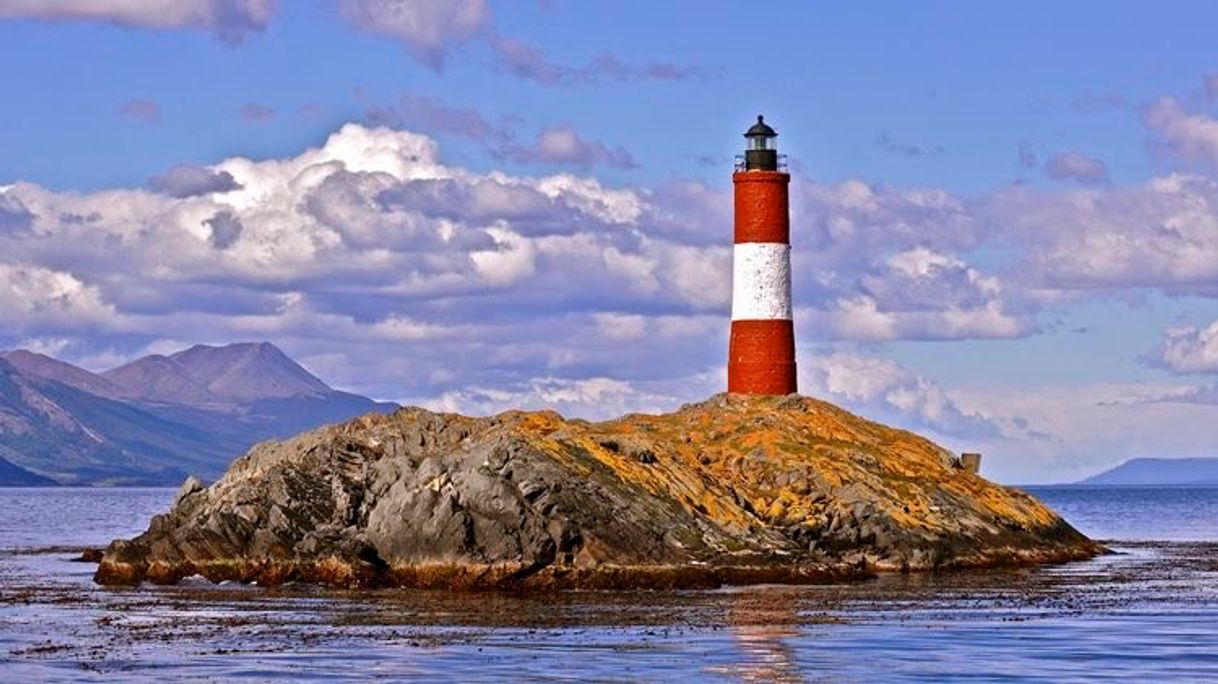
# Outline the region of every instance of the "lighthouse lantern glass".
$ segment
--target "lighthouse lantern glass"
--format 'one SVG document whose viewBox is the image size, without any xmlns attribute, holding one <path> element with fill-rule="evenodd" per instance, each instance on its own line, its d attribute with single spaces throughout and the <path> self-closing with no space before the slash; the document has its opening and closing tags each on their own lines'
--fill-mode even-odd
<svg viewBox="0 0 1218 684">
<path fill-rule="evenodd" d="M 775 149 L 775 147 L 772 143 L 773 138 L 767 138 L 766 136 L 757 135 L 749 137 L 748 145 L 748 149 L 755 150 Z"/>
</svg>

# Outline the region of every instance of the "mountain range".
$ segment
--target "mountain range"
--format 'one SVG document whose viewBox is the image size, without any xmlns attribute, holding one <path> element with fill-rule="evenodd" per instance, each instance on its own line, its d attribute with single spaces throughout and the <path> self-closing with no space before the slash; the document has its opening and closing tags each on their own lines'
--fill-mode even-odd
<svg viewBox="0 0 1218 684">
<path fill-rule="evenodd" d="M 215 479 L 234 458 L 259 441 L 290 436 L 301 431 L 375 411 L 389 412 L 398 406 L 333 389 L 268 342 L 217 346 L 197 345 L 170 355 L 150 355 L 98 374 L 39 353 L 23 350 L 0 353 L 0 486 L 59 485 L 175 485 L 191 474 L 207 479 Z"/>
<path fill-rule="evenodd" d="M 1210 457 L 1196 457 L 1192 458 L 1136 458 L 1077 483 L 1082 485 L 1163 486 L 1218 485 L 1218 458 Z"/>
</svg>

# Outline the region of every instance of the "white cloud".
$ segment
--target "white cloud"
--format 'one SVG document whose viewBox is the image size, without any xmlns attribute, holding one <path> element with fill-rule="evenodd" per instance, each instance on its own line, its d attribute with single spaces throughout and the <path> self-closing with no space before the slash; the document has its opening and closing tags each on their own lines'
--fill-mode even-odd
<svg viewBox="0 0 1218 684">
<path fill-rule="evenodd" d="M 526 147 L 515 145 L 507 147 L 498 153 L 519 163 L 533 163 L 565 165 L 586 169 L 596 166 L 605 166 L 623 169 L 634 168 L 637 164 L 627 150 L 620 146 L 610 147 L 598 141 L 585 139 L 569 126 L 546 128 L 540 132 L 534 146 Z"/>
<path fill-rule="evenodd" d="M 648 394 L 699 398 L 662 383 L 713 371 L 724 362 L 731 282 L 730 193 L 689 183 L 655 192 L 635 187 L 613 187 L 583 175 L 518 176 L 496 171 L 481 173 L 443 163 L 435 141 L 415 133 L 348 124 L 319 146 L 285 158 L 258 160 L 235 158 L 191 169 L 186 180 L 160 193 L 138 188 L 75 193 L 19 182 L 0 191 L 0 217 L 14 228 L 0 232 L 0 251 L 22 262 L 72 274 L 116 312 L 111 322 L 64 324 L 88 344 L 71 347 L 76 357 L 133 353 L 163 337 L 195 336 L 200 343 L 270 338 L 297 355 L 322 356 L 343 348 L 344 376 L 358 382 L 353 388 L 384 398 L 429 397 L 470 387 L 520 389 L 537 377 L 613 377 L 628 383 L 655 382 Z M 856 222 L 852 235 L 821 238 L 804 228 L 796 245 L 802 339 L 931 339 L 1014 336 L 1028 331 L 1031 313 L 1008 310 L 1013 296 L 1002 278 L 970 265 L 957 252 L 973 238 L 957 218 L 965 209 L 946 193 L 924 190 L 896 191 L 851 183 L 807 189 L 799 209 L 814 218 L 833 213 Z M 867 314 L 875 319 L 872 329 L 856 322 Z"/>
<path fill-rule="evenodd" d="M 976 412 L 963 410 L 938 384 L 927 378 L 916 375 L 890 359 L 848 352 L 814 353 L 804 355 L 799 367 L 801 392 L 835 401 L 866 416 L 962 439 L 999 439 L 1003 437 L 1003 427 L 996 420 Z"/>
<path fill-rule="evenodd" d="M 0 262 L 0 316 L 9 335 L 66 331 L 80 331 L 118 322 L 117 311 L 105 302 L 97 288 L 86 284 L 71 274 L 40 267 Z"/>
<path fill-rule="evenodd" d="M 647 334 L 647 317 L 637 314 L 625 314 L 610 312 L 601 312 L 593 314 L 598 331 L 601 335 L 610 339 L 627 341 L 641 339 Z"/>
<path fill-rule="evenodd" d="M 901 339 L 1007 339 L 1029 335 L 1036 331 L 1035 310 L 1009 291 L 998 277 L 986 274 L 955 256 L 920 246 L 873 260 L 844 252 L 832 260 L 812 254 L 796 254 L 798 272 L 818 271 L 821 279 L 811 284 L 817 289 L 801 297 L 813 305 L 801 307 L 799 314 L 809 332 L 818 339 L 840 339 L 882 341 Z"/>
<path fill-rule="evenodd" d="M 1141 185 L 1049 192 L 1023 188 L 1008 188 L 984 200 L 977 212 L 992 228 L 991 244 L 1011 250 L 1020 256 L 1019 272 L 1025 287 L 1075 291 L 1156 288 L 1173 293 L 1218 293 L 1218 182 L 1200 175 L 1177 174 L 1149 180 Z"/>
<path fill-rule="evenodd" d="M 580 379 L 541 377 L 506 389 L 473 387 L 447 392 L 432 400 L 422 403 L 425 407 L 439 411 L 449 411 L 475 415 L 488 415 L 508 410 L 555 410 L 564 415 L 593 419 L 606 419 L 632 412 L 653 413 L 672 411 L 681 403 L 681 394 L 676 396 L 650 390 L 640 385 L 600 376 Z M 704 378 L 693 377 L 684 379 L 686 387 L 704 384 Z"/>
<path fill-rule="evenodd" d="M 1152 137 L 1152 142 L 1162 151 L 1186 161 L 1218 166 L 1218 120 L 1202 113 L 1190 112 L 1175 98 L 1162 98 L 1147 108 L 1143 114 L 1143 120 Z"/>
<path fill-rule="evenodd" d="M 468 410 L 550 405 L 595 418 L 637 408 L 667 409 L 722 389 L 730 286 L 730 187 L 674 180 L 656 188 L 614 187 L 584 173 L 535 176 L 476 171 L 444 163 L 436 142 L 421 134 L 351 124 L 315 148 L 274 160 L 229 159 L 195 169 L 173 188 L 59 192 L 24 182 L 0 187 L 0 251 L 10 263 L 70 278 L 59 303 L 0 310 L 6 320 L 22 320 L 26 330 L 0 335 L 0 347 L 33 337 L 70 340 L 63 350 L 74 358 L 118 358 L 172 337 L 199 343 L 271 338 L 299 357 L 323 359 L 331 379 L 381 398 L 432 400 Z M 869 341 L 1009 338 L 1036 333 L 1047 308 L 1077 297 L 1148 289 L 1218 295 L 1218 183 L 1202 174 L 1176 174 L 1137 185 L 1043 189 L 1013 187 L 968 200 L 934 188 L 899 189 L 851 181 L 829 186 L 797 178 L 792 181 L 795 294 L 800 341 Z M 942 436 L 955 448 L 978 446 L 999 452 L 1011 441 L 1035 443 L 1035 457 L 1049 463 L 1066 446 L 1083 449 L 1085 441 L 1035 407 L 988 405 L 885 360 L 839 352 L 801 356 L 804 389 L 876 418 Z M 1178 359 L 1197 357 L 1204 330 L 1172 338 Z"/>
<path fill-rule="evenodd" d="M 158 29 L 196 28 L 209 31 L 226 42 L 240 42 L 251 34 L 258 33 L 265 29 L 276 9 L 277 0 L 0 0 L 0 18 L 26 18 L 55 21 L 100 21 L 125 26 Z"/>
<path fill-rule="evenodd" d="M 795 297 L 808 332 L 818 339 L 888 340 L 899 339 L 984 339 L 1021 337 L 1036 332 L 1043 303 L 1030 296 L 1022 274 L 1013 286 L 1004 272 L 989 272 L 969 262 L 968 253 L 986 244 L 991 226 L 982 206 L 961 200 L 942 190 L 875 187 L 855 180 L 829 186 L 796 179 L 792 184 L 793 258 Z"/>
<path fill-rule="evenodd" d="M 1015 389 L 992 387 L 954 390 L 953 396 L 963 404 L 987 415 L 1019 416 L 1020 423 L 1043 437 L 1034 439 L 979 441 L 970 446 L 986 454 L 983 470 L 988 477 L 1012 483 L 1072 482 L 1136 457 L 1213 456 L 1213 445 L 1218 442 L 1218 406 L 1186 401 L 1173 402 L 1164 398 L 1187 390 L 1180 385 L 1140 383 L 1075 383 Z"/>
<path fill-rule="evenodd" d="M 1160 365 L 1174 372 L 1185 374 L 1208 373 L 1218 373 L 1218 320 L 1203 328 L 1192 326 L 1177 326 L 1164 331 L 1163 340 L 1156 357 L 1151 360 L 1156 365 Z"/>
<path fill-rule="evenodd" d="M 546 373 L 668 378 L 696 373 L 721 362 L 722 336 L 707 336 L 707 320 L 725 326 L 712 312 L 726 307 L 731 247 L 688 245 L 646 233 L 654 202 L 644 189 L 608 187 L 593 178 L 564 174 L 536 177 L 481 173 L 442 164 L 434 141 L 410 132 L 346 125 L 317 147 L 279 160 L 228 159 L 159 181 L 160 193 L 140 188 L 61 193 L 25 182 L 3 187 L 0 198 L 6 230 L 0 231 L 0 252 L 48 271 L 68 273 L 111 315 L 62 315 L 57 322 L 72 339 L 71 358 L 96 358 L 135 353 L 165 336 L 194 336 L 199 343 L 270 338 L 301 355 L 323 355 L 343 348 L 348 377 L 360 378 L 358 389 L 386 398 L 435 395 L 463 386 L 518 386 Z M 609 312 L 638 319 L 647 333 L 624 352 L 619 334 L 596 321 Z M 8 330 L 2 341 L 17 342 L 16 331 Z"/>
<path fill-rule="evenodd" d="M 495 249 L 471 252 L 470 257 L 479 275 L 492 285 L 509 285 L 515 283 L 532 274 L 536 270 L 535 261 L 535 249 L 529 241 L 509 230 L 497 227 L 486 230 L 495 241 Z"/>
<path fill-rule="evenodd" d="M 412 56 L 433 69 L 441 70 L 450 51 L 456 46 L 469 41 L 492 22 L 492 15 L 484 0 L 339 0 L 339 9 L 342 16 L 354 25 L 367 31 L 384 35 L 397 39 Z"/>
<path fill-rule="evenodd" d="M 149 187 L 155 191 L 177 198 L 183 198 L 216 193 L 223 193 L 239 189 L 240 186 L 228 172 L 188 165 L 176 165 L 166 172 L 149 180 Z"/>
</svg>

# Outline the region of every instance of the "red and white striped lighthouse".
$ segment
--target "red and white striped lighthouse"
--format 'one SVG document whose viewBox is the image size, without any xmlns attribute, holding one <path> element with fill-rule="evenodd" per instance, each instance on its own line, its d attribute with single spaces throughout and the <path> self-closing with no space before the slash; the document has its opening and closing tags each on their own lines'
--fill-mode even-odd
<svg viewBox="0 0 1218 684">
<path fill-rule="evenodd" d="M 779 395 L 797 392 L 794 335 L 792 313 L 788 194 L 789 174 L 781 170 L 775 141 L 777 134 L 759 115 L 756 122 L 744 135 L 748 142 L 742 164 L 738 163 L 733 175 L 735 207 L 732 316 L 729 349 L 728 392 L 760 395 Z"/>
</svg>

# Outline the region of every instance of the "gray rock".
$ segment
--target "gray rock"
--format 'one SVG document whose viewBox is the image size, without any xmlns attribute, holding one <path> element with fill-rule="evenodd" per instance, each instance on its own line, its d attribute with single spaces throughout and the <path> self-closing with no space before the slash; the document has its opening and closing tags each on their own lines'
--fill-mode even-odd
<svg viewBox="0 0 1218 684">
<path fill-rule="evenodd" d="M 292 580 L 349 586 L 560 587 L 712 586 L 726 582 L 822 581 L 886 569 L 913 569 L 1087 557 L 1100 549 L 1027 495 L 972 479 L 969 486 L 987 491 L 985 502 L 945 485 L 960 474 L 942 461 L 942 449 L 801 396 L 745 399 L 728 394 L 663 417 L 635 416 L 604 424 L 562 420 L 557 414 L 512 412 L 478 419 L 405 408 L 389 416 L 372 416 L 255 447 L 208 489 L 193 477 L 184 484 L 169 514 L 153 518 L 145 534 L 110 544 L 96 577 L 102 583 L 171 582 L 191 574 L 272 584 Z M 946 538 L 928 540 L 920 526 L 896 522 L 914 515 L 893 497 L 897 488 L 930 503 L 933 528 Z M 912 459 L 927 475 L 884 485 L 890 469 L 885 458 Z M 858 446 L 843 440 L 844 430 L 856 430 Z M 832 453 L 834 458 L 809 461 L 808 453 Z M 888 454 L 884 445 L 901 440 L 905 446 Z M 1002 501 L 1009 513 L 991 510 L 991 500 Z M 765 436 L 764 446 L 744 445 Z"/>
<path fill-rule="evenodd" d="M 175 497 L 173 505 L 176 507 L 186 498 L 196 493 L 204 491 L 205 487 L 201 480 L 192 474 L 183 483 L 180 487 Z"/>
</svg>

